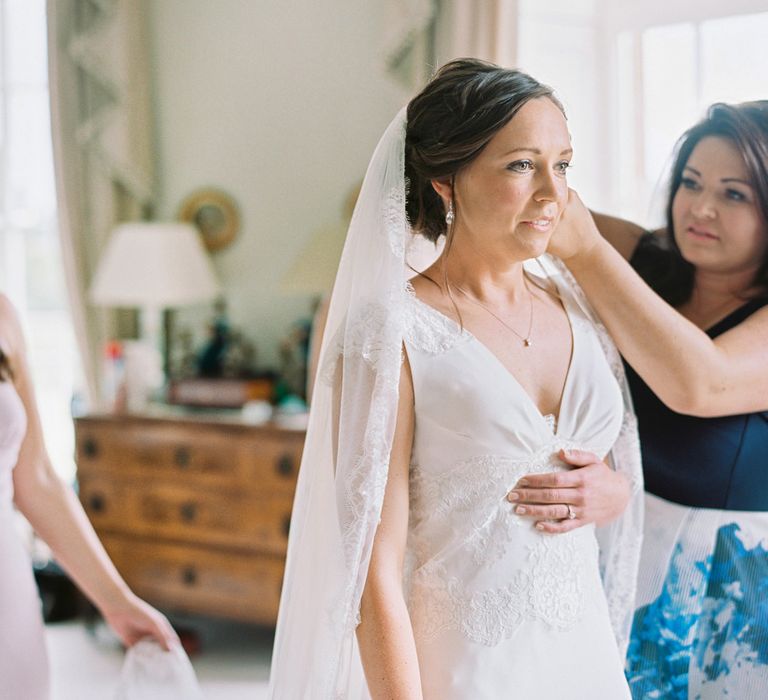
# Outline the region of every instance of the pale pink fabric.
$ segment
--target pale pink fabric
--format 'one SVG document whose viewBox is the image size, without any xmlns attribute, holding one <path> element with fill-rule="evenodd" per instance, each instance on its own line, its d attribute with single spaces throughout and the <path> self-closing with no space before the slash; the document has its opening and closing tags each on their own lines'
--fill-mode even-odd
<svg viewBox="0 0 768 700">
<path fill-rule="evenodd" d="M 19 539 L 14 526 L 12 473 L 18 459 L 19 449 L 26 430 L 26 416 L 23 405 L 11 382 L 0 382 L 0 698 L 11 700 L 46 700 L 49 696 L 49 674 L 40 604 L 29 557 Z"/>
</svg>

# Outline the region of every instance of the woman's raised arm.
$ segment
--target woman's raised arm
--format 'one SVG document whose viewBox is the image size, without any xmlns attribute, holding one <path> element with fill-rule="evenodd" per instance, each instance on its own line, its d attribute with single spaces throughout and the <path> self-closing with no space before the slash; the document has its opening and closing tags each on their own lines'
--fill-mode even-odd
<svg viewBox="0 0 768 700">
<path fill-rule="evenodd" d="M 625 260 L 630 260 L 645 230 L 638 225 L 624 219 L 591 211 L 592 216 L 597 228 L 604 239 L 608 241 Z"/>
<path fill-rule="evenodd" d="M 550 251 L 563 260 L 579 283 L 626 359 L 662 401 L 673 410 L 686 414 L 707 417 L 768 410 L 768 307 L 760 310 L 738 326 L 713 339 L 660 298 L 637 274 L 619 252 L 601 237 L 592 217 L 575 192 L 571 191 L 567 209 L 550 245 Z"/>
</svg>

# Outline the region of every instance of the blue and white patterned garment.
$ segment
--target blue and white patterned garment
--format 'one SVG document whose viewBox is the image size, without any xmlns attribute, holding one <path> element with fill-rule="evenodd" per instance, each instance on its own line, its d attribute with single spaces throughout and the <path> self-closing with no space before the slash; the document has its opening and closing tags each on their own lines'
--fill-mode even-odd
<svg viewBox="0 0 768 700">
<path fill-rule="evenodd" d="M 641 597 L 635 616 L 627 663 L 627 674 L 634 700 L 705 700 L 727 698 L 738 700 L 762 700 L 768 697 L 768 513 L 690 508 L 647 494 L 646 533 L 639 587 Z"/>
</svg>

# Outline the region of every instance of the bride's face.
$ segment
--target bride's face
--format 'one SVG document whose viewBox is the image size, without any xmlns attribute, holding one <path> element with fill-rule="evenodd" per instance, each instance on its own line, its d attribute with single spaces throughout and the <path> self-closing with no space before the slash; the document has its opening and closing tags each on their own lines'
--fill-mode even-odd
<svg viewBox="0 0 768 700">
<path fill-rule="evenodd" d="M 551 235 L 567 202 L 568 192 L 566 173 L 572 154 L 570 139 L 565 118 L 560 109 L 547 97 L 528 101 L 506 126 L 501 129 L 475 159 L 456 175 L 454 189 L 458 215 L 456 220 L 455 243 L 471 245 L 477 252 L 506 261 L 517 261 L 535 257 L 545 252 Z"/>
</svg>

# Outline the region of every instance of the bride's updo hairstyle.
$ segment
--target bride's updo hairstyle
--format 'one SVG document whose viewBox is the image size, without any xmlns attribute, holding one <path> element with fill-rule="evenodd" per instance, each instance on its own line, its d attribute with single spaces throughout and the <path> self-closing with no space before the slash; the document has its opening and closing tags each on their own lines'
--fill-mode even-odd
<svg viewBox="0 0 768 700">
<path fill-rule="evenodd" d="M 456 174 L 475 159 L 492 138 L 508 123 L 525 103 L 533 99 L 547 97 L 563 110 L 561 103 L 554 97 L 553 90 L 525 73 L 476 59 L 465 58 L 452 61 L 442 66 L 426 86 L 408 105 L 405 150 L 405 174 L 408 184 L 406 203 L 407 216 L 414 231 L 434 242 L 447 232 L 444 204 L 432 187 L 431 180 L 453 181 Z M 459 216 L 459 204 L 454 200 L 454 216 Z"/>
</svg>

